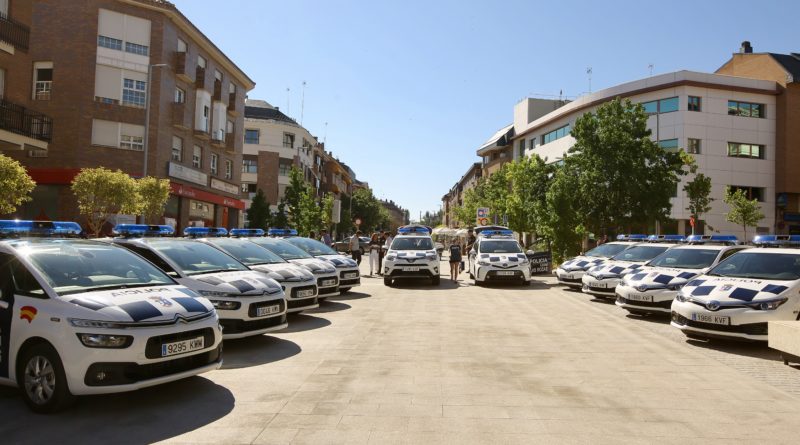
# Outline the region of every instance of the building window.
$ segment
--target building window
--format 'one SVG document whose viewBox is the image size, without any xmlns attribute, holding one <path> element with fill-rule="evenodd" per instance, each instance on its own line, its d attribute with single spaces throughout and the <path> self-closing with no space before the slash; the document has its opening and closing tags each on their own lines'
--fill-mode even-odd
<svg viewBox="0 0 800 445">
<path fill-rule="evenodd" d="M 186 53 L 187 51 L 187 46 L 186 42 L 181 39 L 178 39 L 177 42 L 177 52 L 182 53 Z"/>
<path fill-rule="evenodd" d="M 526 143 L 525 139 L 521 139 L 518 143 L 518 156 L 521 158 L 525 156 L 525 153 Z"/>
<path fill-rule="evenodd" d="M 763 118 L 765 117 L 765 112 L 763 104 L 736 101 L 728 100 L 728 114 L 730 115 L 746 117 Z"/>
<path fill-rule="evenodd" d="M 125 42 L 125 52 L 139 55 L 148 56 L 149 52 L 148 46 L 133 43 L 129 42 Z"/>
<path fill-rule="evenodd" d="M 212 175 L 217 175 L 218 171 L 218 155 L 213 153 L 212 153 L 210 157 L 210 170 Z"/>
<path fill-rule="evenodd" d="M 699 112 L 701 111 L 701 98 L 696 96 L 688 96 L 688 111 L 692 111 Z"/>
<path fill-rule="evenodd" d="M 144 108 L 146 100 L 146 82 L 130 79 L 124 79 L 123 84 L 122 104 L 124 105 Z"/>
<path fill-rule="evenodd" d="M 173 136 L 172 146 L 172 150 L 171 159 L 174 161 L 181 162 L 183 157 L 183 140 L 179 137 Z"/>
<path fill-rule="evenodd" d="M 53 79 L 53 69 L 52 62 L 44 62 L 35 64 L 34 69 L 34 100 L 48 100 L 51 98 L 51 94 Z"/>
<path fill-rule="evenodd" d="M 195 145 L 193 148 L 192 162 L 192 166 L 198 169 L 202 169 L 202 148 L 199 146 Z"/>
<path fill-rule="evenodd" d="M 185 92 L 183 89 L 176 87 L 175 92 L 175 103 L 185 103 Z"/>
<path fill-rule="evenodd" d="M 209 132 L 210 107 L 204 104 L 203 109 L 203 114 L 201 122 L 201 130 L 206 133 Z"/>
<path fill-rule="evenodd" d="M 235 126 L 234 127 L 234 122 L 230 120 L 227 121 L 226 130 L 227 134 L 233 134 Z"/>
<path fill-rule="evenodd" d="M 701 152 L 701 140 L 699 139 L 688 138 L 687 148 L 687 152 L 691 154 L 700 154 Z"/>
<path fill-rule="evenodd" d="M 144 145 L 143 137 L 139 136 L 132 136 L 122 134 L 120 140 L 120 148 L 125 149 L 139 151 L 143 151 L 143 143 Z"/>
<path fill-rule="evenodd" d="M 205 58 L 201 56 L 198 56 L 197 62 L 197 66 L 200 68 L 204 69 L 206 68 L 206 64 L 207 62 Z"/>
<path fill-rule="evenodd" d="M 731 189 L 731 192 L 735 192 L 742 189 L 749 200 L 755 199 L 760 202 L 764 202 L 765 193 L 765 189 L 760 187 L 740 186 L 732 185 L 728 187 Z"/>
<path fill-rule="evenodd" d="M 215 70 L 215 80 L 222 82 L 222 80 L 223 76 L 221 72 L 217 70 Z"/>
<path fill-rule="evenodd" d="M 229 94 L 231 95 L 235 95 L 236 93 L 236 85 L 232 82 L 230 82 L 229 85 Z M 231 103 L 230 105 L 232 105 Z"/>
<path fill-rule="evenodd" d="M 283 147 L 288 148 L 294 148 L 295 135 L 290 133 L 284 133 L 283 136 Z"/>
<path fill-rule="evenodd" d="M 245 132 L 245 143 L 250 144 L 257 144 L 259 143 L 259 139 L 260 133 L 258 129 L 246 129 Z"/>
<path fill-rule="evenodd" d="M 257 173 L 257 160 L 253 159 L 243 159 L 242 172 L 243 173 Z"/>
<path fill-rule="evenodd" d="M 728 142 L 728 157 L 738 157 L 749 158 L 764 159 L 764 146 L 762 145 Z"/>
<path fill-rule="evenodd" d="M 279 162 L 279 176 L 288 176 L 292 166 L 292 162 L 293 161 L 289 160 L 280 159 Z"/>
<path fill-rule="evenodd" d="M 672 112 L 678 111 L 679 107 L 679 102 L 678 97 L 674 97 L 670 98 L 663 99 L 642 103 L 640 104 L 644 107 L 644 111 L 648 114 L 656 114 Z"/>
<path fill-rule="evenodd" d="M 568 123 L 567 125 L 552 131 L 545 134 L 541 137 L 543 145 L 548 143 L 564 137 L 570 133 L 570 126 Z"/>
<path fill-rule="evenodd" d="M 233 164 L 231 160 L 226 160 L 225 163 L 225 178 L 229 180 L 233 178 Z"/>
<path fill-rule="evenodd" d="M 107 48 L 115 50 L 122 50 L 122 40 L 117 39 L 101 35 L 98 35 L 98 46 Z"/>
<path fill-rule="evenodd" d="M 658 142 L 659 146 L 666 151 L 670 152 L 674 152 L 678 150 L 679 145 L 678 143 L 678 139 L 668 139 L 666 140 L 662 140 Z"/>
</svg>

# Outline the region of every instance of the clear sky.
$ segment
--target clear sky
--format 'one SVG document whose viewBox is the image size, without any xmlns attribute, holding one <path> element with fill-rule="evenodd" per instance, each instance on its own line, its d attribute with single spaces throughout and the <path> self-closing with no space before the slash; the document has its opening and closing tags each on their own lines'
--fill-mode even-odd
<svg viewBox="0 0 800 445">
<path fill-rule="evenodd" d="M 173 0 L 180 10 L 258 84 L 248 97 L 266 100 L 300 121 L 302 82 L 306 82 L 303 125 L 322 140 L 327 139 L 327 149 L 354 169 L 359 180 L 368 181 L 377 197 L 392 200 L 410 210 L 413 219 L 423 210 L 438 210 L 443 196 L 477 159 L 475 150 L 496 131 L 513 121 L 513 105 L 526 96 L 577 96 L 590 90 L 586 67 L 592 67 L 592 91 L 648 76 L 651 63 L 654 75 L 683 69 L 712 72 L 738 50 L 742 40 L 750 40 L 756 52 L 800 52 L 800 1 L 705 1 L 609 1 L 363 0 L 317 1 L 308 0 Z"/>
</svg>

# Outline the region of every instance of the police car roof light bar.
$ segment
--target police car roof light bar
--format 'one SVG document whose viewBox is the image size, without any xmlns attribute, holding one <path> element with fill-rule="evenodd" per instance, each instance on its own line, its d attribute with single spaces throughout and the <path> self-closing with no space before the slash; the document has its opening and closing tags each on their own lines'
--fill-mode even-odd
<svg viewBox="0 0 800 445">
<path fill-rule="evenodd" d="M 82 231 L 81 227 L 77 222 L 55 221 L 12 220 L 0 220 L 0 238 L 27 236 L 50 236 L 73 237 L 79 236 Z"/>
<path fill-rule="evenodd" d="M 247 229 L 238 228 L 229 230 L 229 235 L 232 237 L 264 237 L 266 232 L 262 229 Z"/>
<path fill-rule="evenodd" d="M 267 236 L 280 237 L 297 236 L 298 234 L 297 229 L 287 229 L 273 228 L 269 228 L 267 232 Z"/>
<path fill-rule="evenodd" d="M 397 229 L 399 234 L 407 234 L 416 233 L 431 234 L 432 230 L 430 227 L 421 225 L 409 225 L 403 226 Z"/>
<path fill-rule="evenodd" d="M 485 237 L 508 237 L 513 236 L 513 231 L 509 229 L 494 229 L 492 230 L 484 230 L 478 233 L 478 236 Z"/>
<path fill-rule="evenodd" d="M 719 244 L 734 245 L 738 243 L 738 238 L 734 235 L 689 235 L 685 241 L 690 244 L 709 244 L 714 243 Z"/>
<path fill-rule="evenodd" d="M 687 238 L 683 235 L 678 235 L 674 234 L 672 235 L 651 235 L 647 237 L 647 242 L 682 242 Z"/>
<path fill-rule="evenodd" d="M 641 234 L 621 234 L 616 237 L 617 242 L 618 241 L 636 241 L 640 240 L 642 241 L 648 239 L 647 235 Z"/>
<path fill-rule="evenodd" d="M 193 238 L 208 237 L 218 237 L 227 236 L 228 233 L 226 229 L 222 227 L 189 227 L 184 230 L 184 236 Z"/>
<path fill-rule="evenodd" d="M 776 246 L 777 247 L 800 247 L 800 235 L 758 235 L 753 239 L 753 244 L 757 246 L 764 247 Z"/>
<path fill-rule="evenodd" d="M 495 225 L 491 225 L 489 226 L 483 226 L 475 227 L 474 232 L 478 235 L 484 232 L 491 230 L 510 230 L 508 227 L 504 226 Z"/>
<path fill-rule="evenodd" d="M 122 237 L 161 237 L 174 235 L 174 228 L 168 225 L 157 225 L 135 224 L 118 224 L 113 228 L 112 233 Z"/>
</svg>

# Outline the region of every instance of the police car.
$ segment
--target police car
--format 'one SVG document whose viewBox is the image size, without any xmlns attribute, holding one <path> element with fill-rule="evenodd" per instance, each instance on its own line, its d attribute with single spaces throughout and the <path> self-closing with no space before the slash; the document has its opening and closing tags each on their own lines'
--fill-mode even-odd
<svg viewBox="0 0 800 445">
<path fill-rule="evenodd" d="M 582 277 L 582 292 L 595 296 L 613 298 L 615 297 L 615 289 L 625 275 L 641 270 L 644 264 L 656 257 L 686 238 L 682 235 L 652 235 L 647 238 L 647 243 L 638 244 L 617 254 L 604 263 L 588 270 Z"/>
<path fill-rule="evenodd" d="M 199 241 L 209 244 L 221 250 L 240 261 L 251 269 L 262 273 L 281 284 L 287 299 L 287 313 L 295 313 L 319 307 L 317 299 L 317 287 L 314 275 L 305 268 L 288 262 L 279 256 L 245 239 L 236 239 L 243 235 L 263 235 L 263 229 L 231 229 L 230 234 L 231 238 L 218 237 L 197 239 Z"/>
<path fill-rule="evenodd" d="M 398 228 L 398 234 L 393 240 L 384 258 L 383 264 L 384 270 L 384 282 L 385 286 L 391 286 L 394 280 L 410 278 L 429 278 L 433 285 L 439 285 L 440 281 L 439 269 L 440 260 L 431 237 L 432 230 L 428 227 L 417 225 L 410 225 Z"/>
<path fill-rule="evenodd" d="M 515 281 L 529 286 L 531 278 L 529 261 L 521 246 L 513 237 L 513 233 L 509 228 L 499 227 L 490 229 L 482 228 L 476 228 L 477 238 L 470 252 L 470 274 L 473 278 L 475 286 L 489 281 Z"/>
<path fill-rule="evenodd" d="M 616 305 L 638 315 L 655 314 L 669 314 L 672 302 L 681 287 L 719 262 L 733 254 L 747 248 L 743 245 L 738 245 L 738 241 L 734 235 L 693 235 L 686 238 L 686 243 L 672 248 L 650 261 L 641 269 L 625 276 L 623 280 L 615 289 Z"/>
<path fill-rule="evenodd" d="M 583 255 L 572 258 L 562 263 L 554 272 L 559 283 L 572 288 L 582 288 L 582 277 L 587 270 L 605 262 L 610 258 L 646 239 L 646 235 L 619 235 L 616 241 L 603 244 L 590 250 Z"/>
<path fill-rule="evenodd" d="M 339 253 L 330 247 L 316 240 L 303 237 L 287 237 L 286 241 L 303 250 L 316 258 L 328 261 L 334 265 L 339 272 L 339 293 L 347 293 L 351 288 L 360 285 L 360 274 L 358 264 L 353 260 Z"/>
<path fill-rule="evenodd" d="M 724 260 L 707 272 L 690 281 L 681 289 L 671 307 L 671 325 L 680 329 L 690 338 L 721 338 L 760 341 L 768 341 L 768 321 L 797 320 L 800 316 L 800 249 L 800 235 L 762 235 L 755 237 L 753 244 L 760 247 L 743 250 Z"/>
<path fill-rule="evenodd" d="M 190 237 L 206 237 L 227 235 L 226 229 L 203 227 L 192 227 L 185 229 L 184 234 L 191 238 L 171 238 L 163 237 L 165 233 L 173 229 L 169 226 L 152 226 L 133 224 L 125 224 L 114 227 L 114 233 L 119 236 L 107 241 L 126 248 L 143 257 L 185 286 L 210 300 L 218 312 L 224 340 L 264 334 L 287 327 L 285 296 L 280 284 L 261 273 L 252 270 L 231 256 L 207 244 L 197 241 Z"/>
<path fill-rule="evenodd" d="M 67 238 L 81 232 L 79 224 L 66 222 L 0 221 L 0 236 L 17 238 L 0 241 L 0 383 L 18 386 L 28 406 L 34 411 L 42 413 L 54 412 L 67 406 L 75 396 L 130 391 L 184 378 L 219 368 L 221 364 L 221 333 L 217 316 L 211 303 L 178 283 L 148 262 L 125 249 L 102 242 Z M 33 239 L 32 235 L 50 237 Z"/>
<path fill-rule="evenodd" d="M 248 240 L 276 254 L 288 262 L 299 265 L 306 268 L 316 277 L 318 290 L 318 301 L 324 301 L 327 297 L 335 295 L 338 293 L 339 280 L 336 268 L 333 264 L 327 261 L 315 258 L 303 250 L 295 246 L 283 239 L 272 237 L 254 237 L 248 238 Z"/>
</svg>

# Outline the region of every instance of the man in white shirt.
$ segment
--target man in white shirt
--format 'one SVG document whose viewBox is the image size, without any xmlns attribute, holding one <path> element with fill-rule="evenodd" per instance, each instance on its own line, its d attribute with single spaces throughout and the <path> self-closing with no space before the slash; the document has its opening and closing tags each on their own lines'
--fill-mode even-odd
<svg viewBox="0 0 800 445">
<path fill-rule="evenodd" d="M 362 255 L 360 243 L 360 237 L 363 233 L 359 230 L 350 238 L 349 245 L 349 249 L 351 253 L 352 259 L 360 265 Z"/>
</svg>

